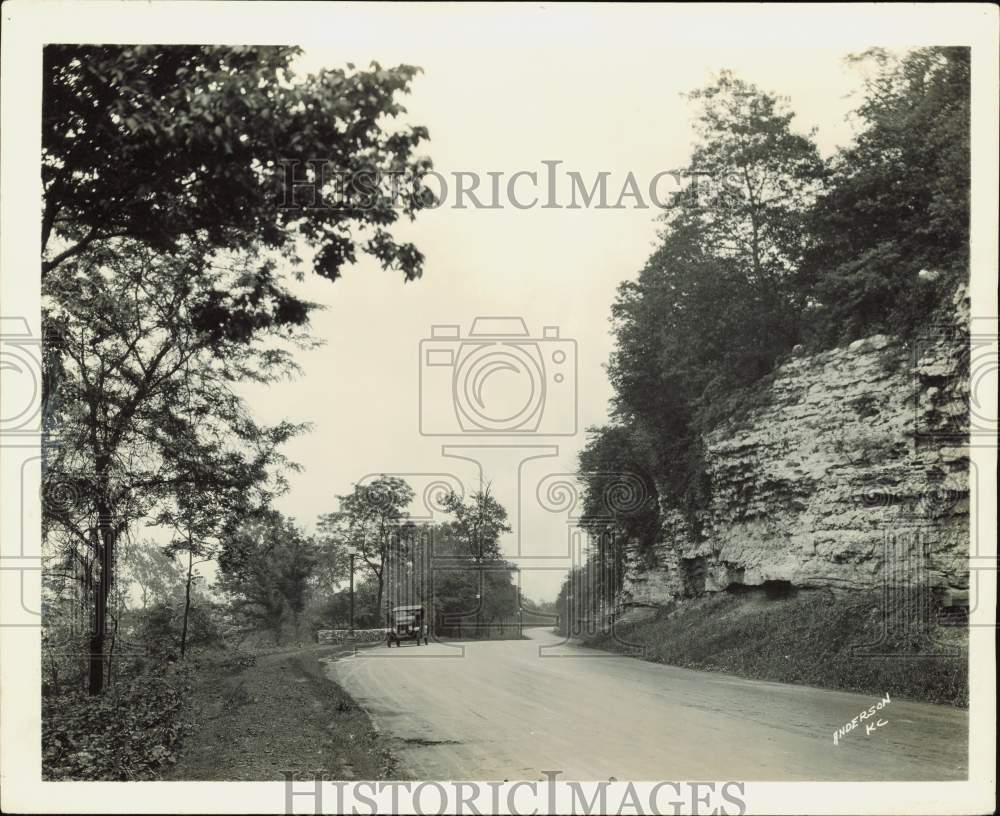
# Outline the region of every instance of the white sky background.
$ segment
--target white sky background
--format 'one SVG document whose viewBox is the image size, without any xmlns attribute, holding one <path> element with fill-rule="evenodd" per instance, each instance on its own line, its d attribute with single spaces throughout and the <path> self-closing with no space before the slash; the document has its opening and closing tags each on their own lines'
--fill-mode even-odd
<svg viewBox="0 0 1000 816">
<path fill-rule="evenodd" d="M 585 428 L 605 422 L 611 393 L 604 368 L 612 347 L 608 319 L 617 284 L 636 275 L 653 249 L 657 230 L 656 209 L 598 209 L 458 210 L 452 194 L 444 206 L 394 228 L 397 237 L 415 242 L 427 258 L 423 279 L 407 284 L 365 257 L 334 284 L 310 275 L 300 289 L 304 296 L 328 307 L 312 319 L 313 334 L 326 342 L 322 348 L 297 355 L 304 374 L 293 382 L 245 391 L 261 421 L 309 421 L 314 429 L 286 446 L 289 457 L 303 466 L 277 507 L 311 530 L 318 514 L 336 509 L 335 494 L 347 493 L 365 474 L 450 472 L 475 489 L 477 477 L 473 466 L 441 456 L 441 445 L 463 440 L 421 437 L 418 427 L 418 345 L 436 323 L 461 323 L 463 337 L 476 315 L 522 315 L 532 336 L 540 336 L 542 325 L 555 325 L 578 344 L 579 432 L 575 437 L 528 439 L 526 443 L 559 444 L 559 456 L 530 463 L 524 473 L 534 481 L 548 473 L 573 471 Z M 609 40 L 606 50 L 571 47 L 572 37 L 553 48 L 533 37 L 521 48 L 504 35 L 443 47 L 439 36 L 422 46 L 422 36 L 380 38 L 375 31 L 360 34 L 349 48 L 308 46 L 299 67 L 303 71 L 376 61 L 387 67 L 405 63 L 423 68 L 405 99 L 406 122 L 428 126 L 431 139 L 421 148 L 451 184 L 454 171 L 502 171 L 505 179 L 520 169 L 545 173 L 542 160 L 561 159 L 560 171 L 578 171 L 589 185 L 599 171 L 610 171 L 609 196 L 613 202 L 630 170 L 643 188 L 657 172 L 685 165 L 691 148 L 693 109 L 680 95 L 705 84 L 724 67 L 767 90 L 789 96 L 797 131 L 818 127 L 816 139 L 824 156 L 849 141 L 854 130 L 844 117 L 857 103 L 862 76 L 843 62 L 849 49 L 700 48 L 654 47 L 655 32 L 646 31 L 640 48 Z M 566 516 L 543 511 L 535 504 L 521 512 L 521 555 L 553 557 L 522 564 L 522 586 L 529 597 L 553 599 L 568 565 Z M 484 474 L 514 517 L 516 455 L 483 460 Z M 522 181 L 523 199 L 530 200 L 530 185 Z M 506 552 L 516 553 L 516 542 L 509 536 Z M 418 490 L 427 479 L 409 478 Z"/>
</svg>

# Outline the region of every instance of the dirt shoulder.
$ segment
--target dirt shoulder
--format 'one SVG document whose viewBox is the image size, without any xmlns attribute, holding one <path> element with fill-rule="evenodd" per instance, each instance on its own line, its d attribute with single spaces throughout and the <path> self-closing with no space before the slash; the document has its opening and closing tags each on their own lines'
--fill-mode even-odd
<svg viewBox="0 0 1000 816">
<path fill-rule="evenodd" d="M 234 651 L 195 657 L 194 682 L 184 719 L 184 736 L 177 763 L 161 778 L 172 780 L 285 780 L 285 772 L 293 772 L 297 778 L 310 778 L 321 770 L 327 779 L 381 779 L 393 775 L 395 759 L 365 713 L 346 692 L 325 676 L 323 661 L 344 651 L 338 646 L 309 646 L 251 652 Z"/>
</svg>

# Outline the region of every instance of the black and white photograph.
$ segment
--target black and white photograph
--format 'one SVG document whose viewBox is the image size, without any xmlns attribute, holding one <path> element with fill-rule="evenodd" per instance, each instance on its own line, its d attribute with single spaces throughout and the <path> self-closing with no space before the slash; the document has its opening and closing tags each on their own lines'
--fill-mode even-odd
<svg viewBox="0 0 1000 816">
<path fill-rule="evenodd" d="M 996 807 L 997 173 L 1000 21 L 996 5 L 569 4 L 78 2 L 4 4 L 0 451 L 2 558 L 0 753 L 4 812 L 29 813 L 993 813 Z"/>
</svg>

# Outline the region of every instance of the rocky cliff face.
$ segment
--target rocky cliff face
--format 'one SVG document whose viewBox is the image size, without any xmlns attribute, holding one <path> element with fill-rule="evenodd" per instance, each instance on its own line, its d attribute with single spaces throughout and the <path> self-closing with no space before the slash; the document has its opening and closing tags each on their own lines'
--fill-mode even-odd
<svg viewBox="0 0 1000 816">
<path fill-rule="evenodd" d="M 711 498 L 705 510 L 689 516 L 661 503 L 661 533 L 649 568 L 634 546 L 630 552 L 623 599 L 627 606 L 659 605 L 709 592 L 757 586 L 780 591 L 792 587 L 872 588 L 895 583 L 922 583 L 932 588 L 946 606 L 966 604 L 968 599 L 969 461 L 965 444 L 967 378 L 960 363 L 968 318 L 967 296 L 963 291 L 956 296 L 954 322 L 929 331 L 908 349 L 894 338 L 877 335 L 818 355 L 793 357 L 776 371 L 769 385 L 758 390 L 744 417 L 714 428 L 704 439 Z"/>
</svg>

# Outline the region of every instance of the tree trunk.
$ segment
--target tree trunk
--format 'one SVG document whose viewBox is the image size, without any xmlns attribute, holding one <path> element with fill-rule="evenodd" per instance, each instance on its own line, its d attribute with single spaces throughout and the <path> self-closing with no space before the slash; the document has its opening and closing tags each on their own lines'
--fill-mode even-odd
<svg viewBox="0 0 1000 816">
<path fill-rule="evenodd" d="M 107 658 L 107 683 L 109 686 L 113 684 L 114 673 L 113 672 L 113 657 L 119 623 L 119 617 L 120 613 L 116 612 L 114 619 L 114 626 L 112 630 L 109 648 Z"/>
<path fill-rule="evenodd" d="M 183 660 L 186 650 L 186 642 L 188 627 L 191 593 L 192 576 L 193 568 L 193 553 L 189 548 L 188 553 L 189 556 L 188 561 L 185 594 L 185 601 L 182 625 L 181 641 L 180 646 L 180 655 Z"/>
<path fill-rule="evenodd" d="M 89 694 L 93 695 L 97 695 L 101 693 L 103 689 L 103 673 L 104 659 L 103 655 L 104 633 L 97 633 L 90 638 L 89 647 Z"/>
<path fill-rule="evenodd" d="M 90 643 L 88 688 L 91 695 L 100 694 L 104 687 L 104 648 L 107 625 L 108 604 L 113 581 L 112 567 L 114 563 L 114 550 L 118 531 L 114 524 L 114 510 L 110 489 L 111 458 L 102 452 L 96 459 L 97 486 L 95 508 L 97 512 L 96 557 L 100 570 L 98 585 L 94 600 L 94 626 Z"/>
<path fill-rule="evenodd" d="M 98 557 L 100 564 L 100 573 L 97 590 L 94 600 L 95 608 L 94 627 L 90 643 L 89 666 L 89 694 L 94 695 L 100 694 L 104 687 L 104 648 L 107 625 L 107 610 L 112 581 L 111 566 L 113 562 L 114 530 L 111 521 L 111 512 L 109 503 L 103 498 L 98 501 Z"/>
<path fill-rule="evenodd" d="M 84 561 L 83 570 L 84 570 L 82 588 L 75 611 L 79 628 L 74 628 L 74 635 L 78 634 L 82 636 L 86 631 L 90 630 L 90 613 L 93 595 L 93 561 Z M 74 679 L 78 687 L 88 679 L 89 653 L 89 646 L 88 649 L 81 649 L 77 656 L 77 673 Z M 89 533 L 93 551 L 95 555 L 99 550 L 96 527 L 91 527 Z"/>
</svg>

